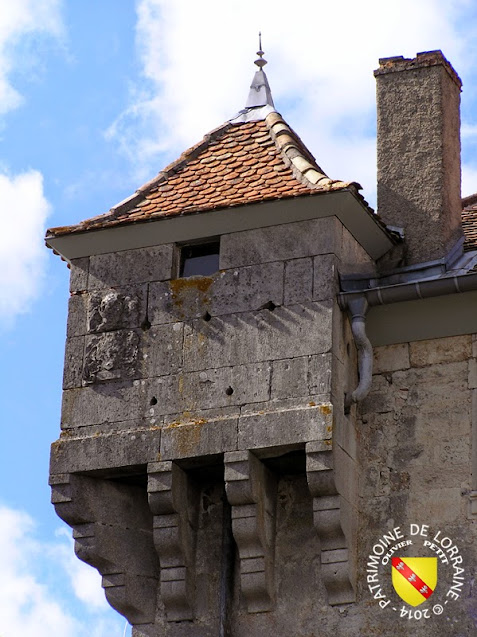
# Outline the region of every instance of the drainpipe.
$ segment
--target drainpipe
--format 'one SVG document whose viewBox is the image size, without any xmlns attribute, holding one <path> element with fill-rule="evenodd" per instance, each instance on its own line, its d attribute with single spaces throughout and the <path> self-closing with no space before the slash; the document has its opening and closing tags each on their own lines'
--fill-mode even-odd
<svg viewBox="0 0 477 637">
<path fill-rule="evenodd" d="M 355 390 L 345 395 L 345 413 L 349 414 L 352 404 L 362 401 L 368 394 L 371 388 L 372 381 L 373 361 L 373 353 L 372 346 L 366 334 L 365 325 L 365 319 L 368 306 L 368 302 L 364 296 L 360 296 L 347 301 L 347 307 L 351 315 L 351 327 L 358 354 L 359 383 Z"/>
<path fill-rule="evenodd" d="M 468 273 L 470 274 L 448 276 L 437 278 L 379 287 L 353 292 L 345 292 L 338 295 L 339 304 L 342 310 L 349 310 L 352 317 L 352 331 L 358 351 L 359 384 L 355 390 L 345 396 L 345 413 L 349 413 L 352 404 L 363 400 L 369 392 L 371 387 L 373 356 L 372 346 L 365 333 L 365 315 L 368 307 L 429 298 L 453 294 L 477 291 L 477 273 Z"/>
</svg>

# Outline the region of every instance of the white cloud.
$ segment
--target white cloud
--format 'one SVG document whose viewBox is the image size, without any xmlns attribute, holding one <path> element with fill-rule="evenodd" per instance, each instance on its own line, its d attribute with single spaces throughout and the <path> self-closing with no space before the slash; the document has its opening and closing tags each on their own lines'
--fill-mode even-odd
<svg viewBox="0 0 477 637">
<path fill-rule="evenodd" d="M 83 604 L 79 606 L 79 612 L 75 614 L 69 606 L 74 596 L 62 582 L 76 577 L 82 571 L 73 565 L 70 557 L 71 547 L 69 542 L 41 543 L 35 537 L 35 526 L 33 521 L 26 513 L 0 506 L 0 629 L 1 637 L 104 637 L 122 637 L 124 622 L 121 618 L 113 618 L 104 612 L 106 605 L 98 600 L 103 594 L 97 577 L 95 581 L 82 578 L 81 584 L 77 583 L 73 590 Z M 54 571 L 54 583 L 48 581 L 48 571 Z"/>
<path fill-rule="evenodd" d="M 361 181 L 368 195 L 375 187 L 375 93 L 373 73 L 379 58 L 395 55 L 413 56 L 420 51 L 440 48 L 462 74 L 475 68 L 475 55 L 471 30 L 457 34 L 455 26 L 467 9 L 472 10 L 472 0 L 402 0 L 398 3 L 384 3 L 380 0 L 342 0 L 327 8 L 313 0 L 305 0 L 295 12 L 288 3 L 266 0 L 257 3 L 250 0 L 207 0 L 197 3 L 186 0 L 138 0 L 136 37 L 142 68 L 141 82 L 132 90 L 130 107 L 109 127 L 108 136 L 117 141 L 141 176 L 146 178 L 163 167 L 161 153 L 167 153 L 169 159 L 200 139 L 206 133 L 231 117 L 244 106 L 254 68 L 252 63 L 258 43 L 257 32 L 262 28 L 264 49 L 270 65 L 266 68 L 277 108 L 297 131 L 331 177 Z"/>
<path fill-rule="evenodd" d="M 24 50 L 19 54 L 17 50 L 19 43 L 24 43 L 26 38 L 36 38 L 44 36 L 62 39 L 64 32 L 61 13 L 62 0 L 0 0 L 0 116 L 20 105 L 23 99 L 11 82 L 12 71 L 26 71 L 25 65 L 31 64 L 38 66 L 33 56 L 25 56 Z"/>
<path fill-rule="evenodd" d="M 32 170 L 12 177 L 0 173 L 0 199 L 1 203 L 0 218 L 4 239 L 0 251 L 0 323 L 10 325 L 17 314 L 27 311 L 32 300 L 37 296 L 45 265 L 47 255 L 42 239 L 46 220 L 50 207 L 44 195 L 42 174 Z"/>
<path fill-rule="evenodd" d="M 65 539 L 62 543 L 54 548 L 57 559 L 61 559 L 62 566 L 68 574 L 72 588 L 76 596 L 79 600 L 93 609 L 102 610 L 109 608 L 105 598 L 104 593 L 101 587 L 101 577 L 95 569 L 79 560 L 74 553 L 74 542 L 72 538 L 71 533 L 67 528 L 63 527 L 57 531 L 57 537 Z"/>
<path fill-rule="evenodd" d="M 17 314 L 27 311 L 32 300 L 38 293 L 38 286 L 43 274 L 46 255 L 42 240 L 45 221 L 49 211 L 49 205 L 44 195 L 42 175 L 34 170 L 11 176 L 3 165 L 0 174 L 0 199 L 1 203 L 0 218 L 4 238 L 0 252 L 0 325 L 11 325 Z M 61 15 L 62 0 L 0 0 L 0 116 L 19 106 L 23 99 L 12 82 L 12 74 L 37 73 L 41 66 L 41 45 L 45 37 L 59 42 L 64 36 L 64 28 Z"/>
</svg>

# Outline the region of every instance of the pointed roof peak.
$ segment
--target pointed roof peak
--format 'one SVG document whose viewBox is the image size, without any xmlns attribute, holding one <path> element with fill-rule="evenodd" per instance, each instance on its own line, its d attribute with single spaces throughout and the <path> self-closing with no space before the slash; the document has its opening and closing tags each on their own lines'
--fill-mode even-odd
<svg viewBox="0 0 477 637">
<path fill-rule="evenodd" d="M 250 90 L 245 108 L 257 108 L 267 106 L 269 106 L 275 109 L 268 80 L 263 68 L 267 64 L 267 60 L 263 59 L 264 53 L 262 49 L 261 32 L 259 32 L 259 49 L 257 52 L 258 58 L 254 63 L 259 69 L 255 74 L 250 87 Z"/>
<path fill-rule="evenodd" d="M 236 123 L 263 120 L 270 113 L 276 111 L 267 77 L 262 68 L 268 63 L 263 57 L 265 52 L 262 50 L 261 31 L 259 34 L 259 49 L 257 52 L 258 58 L 254 63 L 258 68 L 253 78 L 245 107 L 233 118 L 229 121 Z"/>
<path fill-rule="evenodd" d="M 256 60 L 255 60 L 254 64 L 258 66 L 260 70 L 268 63 L 265 59 L 263 59 L 264 52 L 262 49 L 261 36 L 261 32 L 259 32 L 259 51 L 257 51 L 257 55 L 260 57 Z"/>
</svg>

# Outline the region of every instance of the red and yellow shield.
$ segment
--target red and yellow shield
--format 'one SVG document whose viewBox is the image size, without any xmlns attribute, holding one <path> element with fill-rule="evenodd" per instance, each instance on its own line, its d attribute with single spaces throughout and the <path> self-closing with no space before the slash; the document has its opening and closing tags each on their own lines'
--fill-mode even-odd
<svg viewBox="0 0 477 637">
<path fill-rule="evenodd" d="M 404 557 L 406 558 L 392 557 L 392 582 L 396 593 L 400 596 L 403 601 L 412 606 L 417 606 L 426 601 L 433 593 L 437 583 L 438 562 L 437 557 Z"/>
</svg>

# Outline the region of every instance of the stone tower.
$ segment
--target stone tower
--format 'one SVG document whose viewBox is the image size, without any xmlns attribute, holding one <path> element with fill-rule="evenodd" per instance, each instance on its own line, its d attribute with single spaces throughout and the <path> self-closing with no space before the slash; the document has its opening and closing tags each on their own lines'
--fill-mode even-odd
<svg viewBox="0 0 477 637">
<path fill-rule="evenodd" d="M 382 634 L 409 634 L 398 629 L 385 633 L 393 617 L 367 595 L 364 560 L 369 547 L 366 530 L 381 534 L 388 528 L 374 510 L 383 504 L 383 493 L 369 491 L 369 470 L 376 452 L 363 437 L 366 427 L 357 406 L 370 393 L 373 351 L 364 327 L 368 308 L 378 304 L 380 286 L 389 288 L 389 279 L 380 279 L 380 264 L 402 246 L 401 234 L 388 229 L 362 198 L 357 184 L 329 179 L 296 134 L 274 108 L 261 50 L 246 107 L 234 118 L 212 132 L 110 212 L 72 227 L 49 229 L 46 242 L 72 265 L 61 432 L 52 447 L 50 479 L 56 511 L 73 529 L 77 556 L 99 570 L 108 602 L 132 623 L 134 637 L 212 637 L 368 635 L 371 625 Z M 381 354 L 381 361 L 400 359 L 391 369 L 402 369 L 402 351 Z M 401 293 L 408 281 L 400 269 L 401 280 L 392 279 Z M 382 345 L 399 342 L 380 335 Z"/>
</svg>

